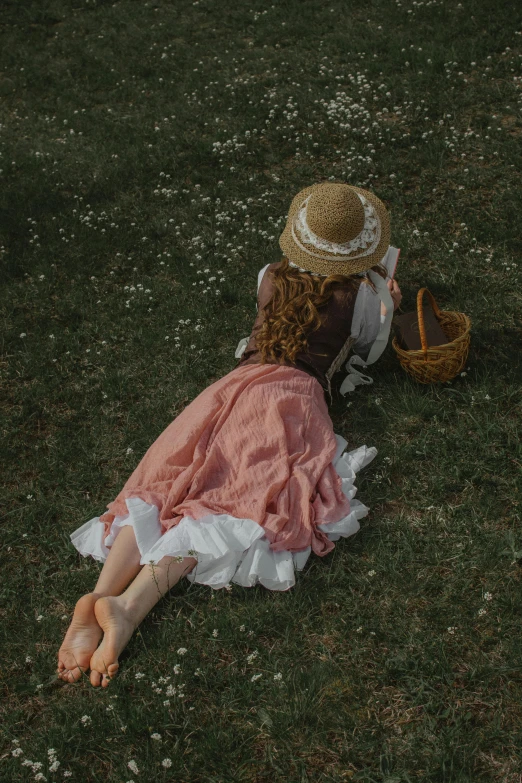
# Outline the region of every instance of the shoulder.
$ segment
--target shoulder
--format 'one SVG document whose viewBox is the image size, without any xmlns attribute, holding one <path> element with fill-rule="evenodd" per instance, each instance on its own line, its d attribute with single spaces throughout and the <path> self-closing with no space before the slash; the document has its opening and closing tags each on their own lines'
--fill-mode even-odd
<svg viewBox="0 0 522 783">
<path fill-rule="evenodd" d="M 265 268 L 268 273 L 270 273 L 274 271 L 280 267 L 281 265 L 281 261 L 276 261 L 278 262 L 274 262 L 267 264 Z"/>
<path fill-rule="evenodd" d="M 266 265 L 259 270 L 258 275 L 258 292 L 260 287 L 263 280 L 269 280 L 271 274 L 275 269 L 279 267 L 281 262 L 273 262 Z"/>
</svg>

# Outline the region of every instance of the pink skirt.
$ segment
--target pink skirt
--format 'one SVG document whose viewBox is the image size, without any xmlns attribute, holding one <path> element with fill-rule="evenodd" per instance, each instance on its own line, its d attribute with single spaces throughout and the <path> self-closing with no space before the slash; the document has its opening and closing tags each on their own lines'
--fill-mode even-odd
<svg viewBox="0 0 522 783">
<path fill-rule="evenodd" d="M 143 564 L 159 562 L 165 555 L 197 558 L 197 565 L 185 578 L 220 589 L 233 582 L 247 587 L 259 583 L 272 590 L 287 590 L 295 584 L 295 569 L 302 570 L 311 552 L 322 557 L 332 550 L 337 539 L 357 533 L 360 518 L 367 515 L 369 509 L 355 498 L 354 475 L 377 455 L 376 448 L 361 446 L 346 453 L 347 440 L 334 432 L 322 386 L 318 380 L 297 368 L 268 364 L 239 366 L 201 392 L 168 426 L 153 443 L 106 512 L 86 522 L 70 536 L 79 553 L 104 561 L 121 527 L 131 525 L 134 529 Z"/>
</svg>

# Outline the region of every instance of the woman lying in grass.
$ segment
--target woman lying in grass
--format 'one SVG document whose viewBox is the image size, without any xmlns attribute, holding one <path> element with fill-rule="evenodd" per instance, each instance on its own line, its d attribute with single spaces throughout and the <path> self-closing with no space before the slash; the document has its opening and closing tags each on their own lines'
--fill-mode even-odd
<svg viewBox="0 0 522 783">
<path fill-rule="evenodd" d="M 216 589 L 235 583 L 249 588 L 259 583 L 270 590 L 289 590 L 295 583 L 294 569 L 302 570 L 311 552 L 321 557 L 333 550 L 335 540 L 355 534 L 369 509 L 355 498 L 355 474 L 376 456 L 376 448 L 363 445 L 346 452 L 347 440 L 334 432 L 326 397 L 332 399 L 331 380 L 346 360 L 347 375 L 340 388 L 342 394 L 372 380 L 355 369 L 373 363 L 380 356 L 388 340 L 392 314 L 402 298 L 397 282 L 387 278 L 386 260 L 390 258 L 390 218 L 384 205 L 372 192 L 344 184 L 327 182 L 307 187 L 294 197 L 280 242 L 284 259 L 266 265 L 258 274 L 258 312 L 250 338 L 241 340 L 236 351 L 238 366 L 198 395 L 152 444 L 106 513 L 87 522 L 70 536 L 81 555 L 89 555 L 104 563 L 94 591 L 80 598 L 58 656 L 58 674 L 65 682 L 74 682 L 90 668 L 90 683 L 106 687 L 118 669 L 118 659 L 134 631 L 160 598 L 183 576 Z"/>
</svg>

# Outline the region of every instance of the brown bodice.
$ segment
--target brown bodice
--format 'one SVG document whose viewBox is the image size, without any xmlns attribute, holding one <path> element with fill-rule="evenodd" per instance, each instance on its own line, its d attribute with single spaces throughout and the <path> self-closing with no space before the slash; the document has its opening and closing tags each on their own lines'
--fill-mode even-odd
<svg viewBox="0 0 522 783">
<path fill-rule="evenodd" d="M 271 360 L 267 363 L 279 363 L 297 368 L 317 378 L 324 390 L 328 392 L 332 402 L 331 378 L 346 360 L 354 339 L 350 337 L 355 301 L 358 291 L 358 286 L 347 287 L 335 290 L 327 303 L 318 309 L 323 323 L 316 331 L 307 335 L 308 346 L 306 350 L 298 353 L 294 362 Z M 255 338 L 264 320 L 264 308 L 271 298 L 273 290 L 272 270 L 280 266 L 280 261 L 269 265 L 263 275 L 258 294 L 258 313 L 247 346 L 237 365 L 261 363 L 261 356 L 255 345 Z"/>
</svg>

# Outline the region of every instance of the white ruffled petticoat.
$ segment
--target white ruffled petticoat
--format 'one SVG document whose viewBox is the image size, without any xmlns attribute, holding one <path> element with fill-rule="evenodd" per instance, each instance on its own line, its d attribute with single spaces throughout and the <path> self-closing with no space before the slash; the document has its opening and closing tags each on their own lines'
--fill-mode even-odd
<svg viewBox="0 0 522 783">
<path fill-rule="evenodd" d="M 72 533 L 70 539 L 82 556 L 90 555 L 97 560 L 104 562 L 111 546 L 123 526 L 132 525 L 143 564 L 157 563 L 165 556 L 197 557 L 197 565 L 185 576 L 191 581 L 207 585 L 215 589 L 223 588 L 232 582 L 248 588 L 259 583 L 271 590 L 287 590 L 295 584 L 295 569 L 302 570 L 311 552 L 311 546 L 297 552 L 271 551 L 262 527 L 251 519 L 239 519 L 227 514 L 209 515 L 198 520 L 187 516 L 163 535 L 157 506 L 147 503 L 137 496 L 125 499 L 129 514 L 115 517 L 105 542 L 103 538 L 105 526 L 99 517 L 94 517 Z M 368 507 L 354 498 L 357 491 L 354 482 L 356 473 L 372 461 L 378 452 L 376 448 L 363 446 L 343 454 L 347 441 L 336 433 L 337 448 L 332 463 L 342 482 L 343 493 L 350 499 L 351 510 L 349 514 L 336 522 L 318 525 L 331 541 L 356 534 L 360 527 L 359 520 L 368 514 Z"/>
</svg>

